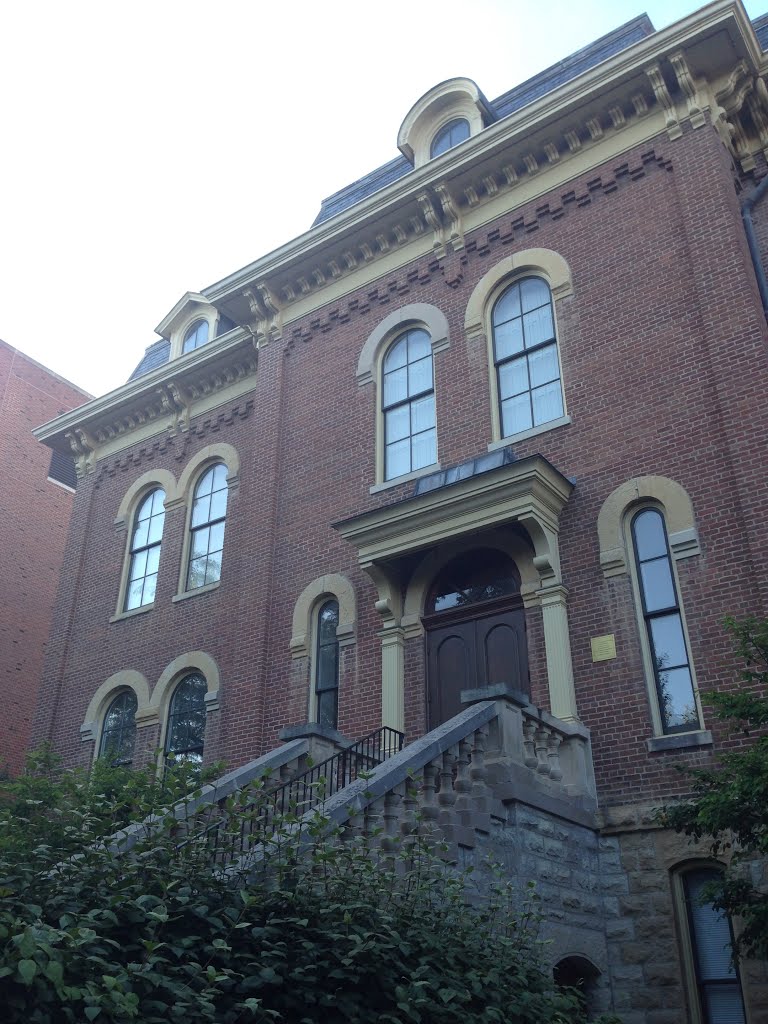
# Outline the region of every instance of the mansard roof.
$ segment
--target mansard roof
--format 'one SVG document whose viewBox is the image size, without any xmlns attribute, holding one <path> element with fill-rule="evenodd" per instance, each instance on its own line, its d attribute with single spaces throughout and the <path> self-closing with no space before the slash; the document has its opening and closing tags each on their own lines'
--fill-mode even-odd
<svg viewBox="0 0 768 1024">
<path fill-rule="evenodd" d="M 502 118 L 519 110 L 638 41 L 654 33 L 655 29 L 647 14 L 642 14 L 559 62 L 503 94 L 490 104 L 497 118 Z M 413 170 L 412 164 L 403 156 L 399 156 L 323 200 L 320 211 L 311 227 L 317 226 L 397 180 Z"/>
</svg>

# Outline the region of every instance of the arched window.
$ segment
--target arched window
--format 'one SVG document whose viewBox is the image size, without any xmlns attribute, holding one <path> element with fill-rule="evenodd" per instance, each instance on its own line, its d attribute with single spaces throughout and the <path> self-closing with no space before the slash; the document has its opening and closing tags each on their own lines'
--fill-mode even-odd
<svg viewBox="0 0 768 1024">
<path fill-rule="evenodd" d="M 384 480 L 390 480 L 436 463 L 435 401 L 434 396 L 431 343 L 429 333 L 419 328 L 413 328 L 395 340 L 388 350 L 383 361 L 382 409 L 384 418 Z"/>
<path fill-rule="evenodd" d="M 657 508 L 644 508 L 633 516 L 631 530 L 636 562 L 637 579 L 648 647 L 654 676 L 662 731 L 666 734 L 696 730 L 701 727 L 691 668 L 691 661 L 686 641 L 663 514 Z"/>
<path fill-rule="evenodd" d="M 745 1013 L 739 975 L 732 958 L 732 931 L 729 919 L 703 898 L 705 887 L 721 875 L 716 868 L 707 866 L 685 871 L 679 877 L 684 905 L 683 923 L 688 955 L 683 958 L 689 969 L 689 987 L 698 1004 L 695 1019 L 703 1024 L 745 1024 Z"/>
<path fill-rule="evenodd" d="M 321 725 L 336 729 L 338 724 L 339 649 L 337 634 L 339 622 L 339 602 L 335 599 L 326 600 L 318 609 L 316 615 L 316 634 L 314 676 L 315 709 L 316 719 Z"/>
<path fill-rule="evenodd" d="M 470 133 L 469 122 L 464 118 L 457 118 L 444 125 L 436 134 L 431 144 L 430 151 L 430 158 L 434 158 L 444 153 L 469 137 Z"/>
<path fill-rule="evenodd" d="M 188 353 L 200 347 L 208 342 L 209 338 L 209 325 L 207 320 L 202 319 L 194 322 L 187 330 L 184 336 L 182 347 L 182 353 Z"/>
<path fill-rule="evenodd" d="M 494 360 L 496 368 L 502 437 L 507 437 L 563 416 L 564 410 L 551 292 L 546 282 L 539 277 L 527 277 L 513 284 L 504 291 L 494 305 L 492 317 Z"/>
<path fill-rule="evenodd" d="M 187 590 L 199 588 L 216 582 L 220 579 L 228 493 L 227 468 L 223 463 L 216 463 L 201 475 L 194 491 L 190 522 L 190 542 L 187 579 Z"/>
<path fill-rule="evenodd" d="M 129 553 L 129 567 L 124 606 L 125 612 L 154 602 L 164 521 L 165 491 L 158 487 L 145 497 L 136 512 Z"/>
<path fill-rule="evenodd" d="M 425 609 L 426 614 L 459 608 L 519 593 L 521 584 L 520 577 L 516 567 L 510 558 L 502 552 L 490 549 L 475 549 L 464 553 L 451 560 L 440 572 L 430 590 Z"/>
<path fill-rule="evenodd" d="M 203 757 L 206 712 L 205 707 L 205 696 L 207 692 L 207 684 L 205 678 L 200 673 L 191 673 L 183 678 L 176 687 L 170 702 L 165 741 L 165 757 L 199 764 Z"/>
<path fill-rule="evenodd" d="M 137 695 L 131 690 L 125 690 L 110 703 L 105 714 L 102 729 L 98 756 L 107 759 L 114 765 L 123 765 L 128 766 L 132 763 L 136 731 L 135 717 L 137 708 Z"/>
</svg>

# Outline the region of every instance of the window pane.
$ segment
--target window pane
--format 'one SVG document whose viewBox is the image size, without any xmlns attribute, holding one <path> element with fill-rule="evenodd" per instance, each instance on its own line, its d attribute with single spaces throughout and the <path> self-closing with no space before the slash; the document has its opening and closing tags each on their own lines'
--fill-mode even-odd
<svg viewBox="0 0 768 1024">
<path fill-rule="evenodd" d="M 128 593 L 126 598 L 125 609 L 130 610 L 141 606 L 143 583 L 143 579 L 139 579 L 131 582 L 128 589 Z"/>
<path fill-rule="evenodd" d="M 501 297 L 495 305 L 493 313 L 493 323 L 495 327 L 510 320 L 521 316 L 520 290 L 519 285 L 515 285 L 507 290 Z"/>
<path fill-rule="evenodd" d="M 402 401 L 406 399 L 408 395 L 408 382 L 407 369 L 404 367 L 390 373 L 386 373 L 384 379 L 384 406 L 386 407 L 394 403 Z"/>
<path fill-rule="evenodd" d="M 650 619 L 649 624 L 651 632 L 654 656 L 657 670 L 687 665 L 688 661 L 681 620 L 678 613 Z"/>
<path fill-rule="evenodd" d="M 432 360 L 430 355 L 429 357 L 408 365 L 408 395 L 414 395 L 426 391 L 432 388 Z"/>
<path fill-rule="evenodd" d="M 132 550 L 142 547 L 147 544 L 149 532 L 150 519 L 146 518 L 137 522 L 131 545 Z"/>
<path fill-rule="evenodd" d="M 414 362 L 424 358 L 431 357 L 431 342 L 429 334 L 421 330 L 412 330 L 407 334 L 408 362 Z"/>
<path fill-rule="evenodd" d="M 435 423 L 434 395 L 431 394 L 423 398 L 414 400 L 410 405 L 411 411 L 411 424 L 412 432 L 416 434 L 433 427 Z"/>
<path fill-rule="evenodd" d="M 135 553 L 132 558 L 130 573 L 131 580 L 136 580 L 142 577 L 146 574 L 147 553 L 146 549 Z"/>
<path fill-rule="evenodd" d="M 152 574 L 145 578 L 142 597 L 142 604 L 149 604 L 153 602 L 155 597 L 157 577 L 157 574 Z"/>
<path fill-rule="evenodd" d="M 223 548 L 223 544 L 225 524 L 222 522 L 211 527 L 209 533 L 209 552 L 220 552 Z"/>
<path fill-rule="evenodd" d="M 164 514 L 154 514 L 149 521 L 149 528 L 147 542 L 151 544 L 157 544 L 161 541 L 164 522 Z"/>
<path fill-rule="evenodd" d="M 194 559 L 190 561 L 188 580 L 188 588 L 193 589 L 204 585 L 205 579 L 206 558 L 203 556 L 200 558 Z"/>
<path fill-rule="evenodd" d="M 543 305 L 550 303 L 550 291 L 548 285 L 540 278 L 533 277 L 524 279 L 520 284 L 522 304 L 523 312 L 528 312 Z"/>
<path fill-rule="evenodd" d="M 397 407 L 385 413 L 385 431 L 386 441 L 390 443 L 408 437 L 410 433 L 410 406 L 406 404 Z"/>
<path fill-rule="evenodd" d="M 523 322 L 526 348 L 530 348 L 536 345 L 554 339 L 554 328 L 551 305 L 547 305 L 524 315 Z"/>
<path fill-rule="evenodd" d="M 213 469 L 212 490 L 226 490 L 228 485 L 227 480 L 228 471 L 226 465 L 222 463 L 218 463 Z"/>
<path fill-rule="evenodd" d="M 661 711 L 667 729 L 685 727 L 698 728 L 699 722 L 693 692 L 692 681 L 688 667 L 659 672 Z"/>
<path fill-rule="evenodd" d="M 496 361 L 499 362 L 522 351 L 523 345 L 522 320 L 516 319 L 494 328 L 494 344 Z"/>
<path fill-rule="evenodd" d="M 640 568 L 646 611 L 651 612 L 666 608 L 674 608 L 676 603 L 669 561 L 666 557 L 641 564 Z"/>
<path fill-rule="evenodd" d="M 707 1010 L 707 1024 L 744 1024 L 745 1018 L 742 997 L 738 984 L 728 985 L 704 985 L 704 993 Z"/>
<path fill-rule="evenodd" d="M 339 619 L 339 609 L 338 602 L 334 601 L 328 601 L 321 607 L 318 617 L 319 643 L 336 643 L 336 635 Z"/>
<path fill-rule="evenodd" d="M 414 436 L 412 444 L 412 468 L 414 471 L 433 464 L 436 460 L 436 437 L 435 430 L 433 429 Z"/>
<path fill-rule="evenodd" d="M 210 518 L 209 514 L 210 510 L 210 505 L 211 499 L 209 494 L 198 498 L 193 502 L 193 506 L 191 522 L 193 527 L 208 522 Z"/>
<path fill-rule="evenodd" d="M 406 366 L 408 353 L 407 344 L 407 335 L 406 335 L 389 348 L 384 361 L 384 368 L 385 374 L 398 368 Z"/>
<path fill-rule="evenodd" d="M 334 642 L 323 646 L 318 649 L 318 661 L 316 671 L 316 689 L 319 693 L 324 690 L 336 688 L 338 684 L 338 644 Z"/>
<path fill-rule="evenodd" d="M 556 345 L 552 344 L 529 354 L 528 363 L 532 388 L 559 379 L 559 370 Z"/>
<path fill-rule="evenodd" d="M 411 472 L 410 459 L 410 441 L 406 439 L 386 446 L 386 465 L 385 476 L 387 480 Z"/>
<path fill-rule="evenodd" d="M 207 565 L 205 575 L 205 585 L 220 581 L 221 575 L 221 551 L 210 553 L 207 560 Z"/>
<path fill-rule="evenodd" d="M 639 559 L 643 561 L 648 559 L 667 555 L 668 551 L 661 514 L 656 511 L 649 509 L 637 515 L 633 523 L 633 527 L 636 547 Z"/>
<path fill-rule="evenodd" d="M 524 357 L 512 360 L 500 366 L 498 370 L 500 396 L 502 400 L 527 391 L 529 387 L 527 361 Z"/>
<path fill-rule="evenodd" d="M 536 389 L 532 393 L 532 397 L 534 413 L 534 423 L 538 425 L 563 416 L 562 394 L 559 380 Z"/>
<path fill-rule="evenodd" d="M 191 558 L 195 559 L 208 553 L 210 528 L 204 527 L 194 531 L 191 536 Z"/>
<path fill-rule="evenodd" d="M 224 518 L 226 514 L 228 490 L 225 489 L 216 491 L 211 495 L 210 516 L 211 521 Z"/>
<path fill-rule="evenodd" d="M 211 493 L 213 489 L 214 475 L 214 468 L 211 468 L 202 475 L 195 489 L 195 497 L 197 498 Z"/>
<path fill-rule="evenodd" d="M 147 551 L 146 566 L 145 571 L 147 575 L 156 574 L 159 566 L 160 550 L 160 544 L 155 545 Z"/>
<path fill-rule="evenodd" d="M 502 427 L 504 436 L 508 436 L 517 432 L 527 429 L 532 426 L 530 398 L 528 392 L 502 402 Z"/>
<path fill-rule="evenodd" d="M 335 729 L 337 726 L 337 708 L 338 690 L 332 689 L 318 693 L 318 720 L 319 724 Z"/>
</svg>

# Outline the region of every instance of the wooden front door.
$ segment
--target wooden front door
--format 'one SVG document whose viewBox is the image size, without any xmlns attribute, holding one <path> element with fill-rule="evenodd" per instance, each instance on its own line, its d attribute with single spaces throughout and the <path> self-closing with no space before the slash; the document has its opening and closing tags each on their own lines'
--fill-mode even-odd
<svg viewBox="0 0 768 1024">
<path fill-rule="evenodd" d="M 443 612 L 425 618 L 427 663 L 427 719 L 429 730 L 446 721 L 463 710 L 460 691 L 502 683 L 529 695 L 530 690 L 524 612 L 520 598 L 501 601 L 491 601 L 461 612 Z"/>
</svg>

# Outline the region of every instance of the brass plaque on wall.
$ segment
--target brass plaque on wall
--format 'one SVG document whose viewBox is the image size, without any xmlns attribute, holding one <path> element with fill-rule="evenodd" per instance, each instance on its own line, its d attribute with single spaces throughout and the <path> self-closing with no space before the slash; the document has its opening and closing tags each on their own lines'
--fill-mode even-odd
<svg viewBox="0 0 768 1024">
<path fill-rule="evenodd" d="M 614 633 L 591 638 L 592 661 L 597 662 L 611 660 L 616 658 L 616 646 Z"/>
</svg>

